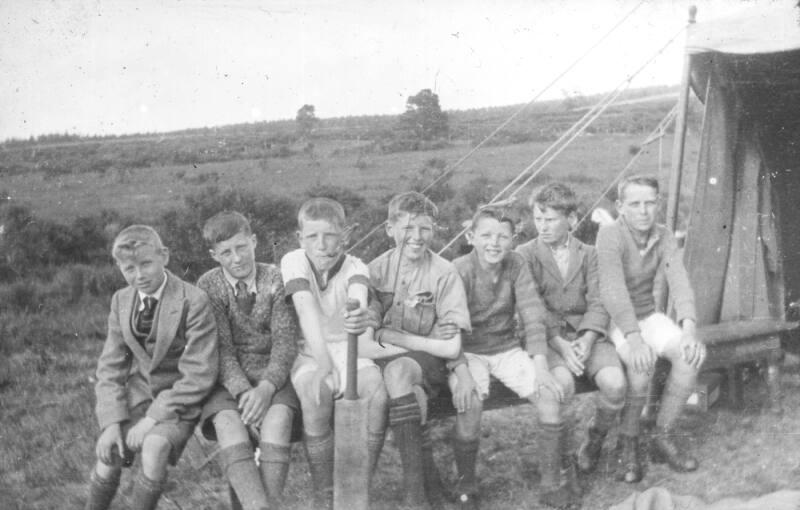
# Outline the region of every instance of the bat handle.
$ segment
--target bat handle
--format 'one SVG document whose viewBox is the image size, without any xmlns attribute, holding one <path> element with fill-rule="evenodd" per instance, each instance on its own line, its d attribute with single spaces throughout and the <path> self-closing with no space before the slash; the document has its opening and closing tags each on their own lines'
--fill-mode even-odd
<svg viewBox="0 0 800 510">
<path fill-rule="evenodd" d="M 344 395 L 344 400 L 358 400 L 357 383 L 357 365 L 358 351 L 357 336 L 353 334 L 348 334 L 347 339 L 347 354 L 346 377 L 346 387 Z M 352 311 L 357 310 L 360 306 L 359 300 L 352 298 L 348 298 L 345 306 L 347 311 Z"/>
</svg>

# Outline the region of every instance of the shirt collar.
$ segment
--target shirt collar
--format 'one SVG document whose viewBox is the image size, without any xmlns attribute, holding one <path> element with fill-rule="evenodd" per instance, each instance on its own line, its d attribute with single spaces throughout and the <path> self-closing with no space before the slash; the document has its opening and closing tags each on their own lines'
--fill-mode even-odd
<svg viewBox="0 0 800 510">
<path fill-rule="evenodd" d="M 327 272 L 327 275 L 323 275 L 321 271 L 318 270 L 306 253 L 305 255 L 307 260 L 317 281 L 318 286 L 323 290 L 327 288 L 328 283 L 341 269 L 346 258 L 346 254 L 342 253 L 338 260 L 333 264 Z"/>
<path fill-rule="evenodd" d="M 144 307 L 144 299 L 147 297 L 151 297 L 159 301 L 164 291 L 168 278 L 168 274 L 164 271 L 164 277 L 162 282 L 158 289 L 154 293 L 150 294 L 146 294 L 138 290 L 139 304 L 139 310 L 142 310 Z"/>
<path fill-rule="evenodd" d="M 254 265 L 254 269 L 251 275 L 247 279 L 243 280 L 246 283 L 248 292 L 252 294 L 257 293 L 256 280 L 257 266 Z M 229 274 L 227 270 L 223 266 L 222 270 L 225 279 L 233 289 L 236 294 L 236 285 L 240 280 L 236 278 Z"/>
</svg>

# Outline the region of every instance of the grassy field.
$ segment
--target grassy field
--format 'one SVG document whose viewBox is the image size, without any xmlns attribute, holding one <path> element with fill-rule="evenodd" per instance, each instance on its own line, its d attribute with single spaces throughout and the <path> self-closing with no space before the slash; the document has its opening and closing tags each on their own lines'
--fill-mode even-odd
<svg viewBox="0 0 800 510">
<path fill-rule="evenodd" d="M 93 442 L 97 432 L 92 409 L 95 361 L 101 349 L 107 303 L 104 299 L 85 296 L 72 306 L 31 313 L 0 313 L 0 332 L 3 343 L 0 367 L 0 413 L 3 425 L 0 435 L 0 509 L 81 509 L 86 479 L 93 461 Z M 800 435 L 796 432 L 800 417 L 800 367 L 795 363 L 787 366 L 783 377 L 785 414 L 779 418 L 766 412 L 766 384 L 756 375 L 746 386 L 747 407 L 737 412 L 718 405 L 708 413 L 690 412 L 680 426 L 702 463 L 697 474 L 676 474 L 661 466 L 649 466 L 644 481 L 633 486 L 615 482 L 604 465 L 597 474 L 581 480 L 587 490 L 584 509 L 601 509 L 625 498 L 632 491 L 660 485 L 680 494 L 692 494 L 710 502 L 726 497 L 751 497 L 783 488 L 800 488 Z M 538 478 L 536 467 L 537 432 L 535 413 L 530 405 L 486 413 L 479 463 L 483 504 L 496 510 L 537 508 Z M 219 510 L 227 508 L 224 483 L 214 465 L 197 470 L 190 465 L 197 458 L 187 453 L 172 472 L 169 487 L 159 508 Z M 394 509 L 401 499 L 399 454 L 388 439 L 375 481 L 375 510 Z M 302 448 L 296 443 L 287 490 L 287 509 L 310 508 L 310 481 Z M 440 421 L 434 427 L 438 465 L 452 479 L 452 458 L 448 444 L 450 422 Z M 577 403 L 581 433 L 593 406 L 590 395 L 581 395 Z M 125 475 L 114 509 L 124 509 L 130 493 L 130 475 Z M 614 441 L 611 437 L 606 446 L 605 460 Z"/>
<path fill-rule="evenodd" d="M 451 165 L 470 150 L 470 146 L 463 143 L 437 150 L 360 156 L 357 142 L 319 143 L 313 157 L 303 154 L 281 159 L 252 160 L 194 165 L 152 167 L 101 173 L 67 174 L 51 177 L 41 171 L 5 176 L 2 186 L 14 203 L 27 204 L 38 217 L 63 221 L 109 208 L 141 221 L 149 221 L 166 210 L 180 205 L 184 196 L 212 184 L 224 188 L 243 189 L 259 194 L 299 196 L 305 190 L 318 184 L 334 184 L 347 187 L 368 198 L 376 200 L 405 187 L 405 183 L 431 160 L 437 158 Z M 582 136 L 543 172 L 543 178 L 564 179 L 574 184 L 587 199 L 593 201 L 607 184 L 630 160 L 630 148 L 639 146 L 644 136 L 612 135 Z M 514 176 L 528 165 L 549 146 L 544 141 L 483 148 L 462 164 L 453 176 L 453 185 L 457 188 L 480 176 L 488 178 L 494 189 L 499 190 Z M 654 144 L 639 159 L 634 171 L 667 176 L 672 139 L 665 137 L 661 169 L 658 163 L 658 143 Z M 689 158 L 696 157 L 696 149 L 690 148 Z"/>
</svg>

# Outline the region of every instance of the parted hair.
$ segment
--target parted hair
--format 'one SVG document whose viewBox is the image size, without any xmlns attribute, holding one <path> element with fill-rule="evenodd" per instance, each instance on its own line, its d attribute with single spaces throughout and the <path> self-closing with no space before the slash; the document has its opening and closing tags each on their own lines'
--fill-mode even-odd
<svg viewBox="0 0 800 510">
<path fill-rule="evenodd" d="M 659 193 L 659 183 L 656 177 L 641 175 L 632 175 L 622 180 L 617 186 L 617 194 L 620 201 L 624 200 L 624 193 L 628 186 L 633 184 L 650 187 Z"/>
<path fill-rule="evenodd" d="M 551 208 L 567 216 L 577 211 L 579 203 L 577 196 L 572 188 L 561 182 L 554 182 L 546 185 L 532 193 L 529 203 L 530 207 L 538 206 L 540 209 Z"/>
<path fill-rule="evenodd" d="M 501 223 L 506 223 L 510 225 L 512 233 L 515 231 L 515 220 L 506 214 L 506 208 L 500 207 L 496 207 L 489 205 L 478 207 L 470 222 L 469 229 L 474 232 L 480 220 L 484 218 L 494 219 Z"/>
<path fill-rule="evenodd" d="M 388 208 L 388 221 L 392 223 L 396 221 L 403 214 L 429 216 L 435 222 L 438 218 L 438 208 L 430 199 L 421 193 L 414 191 L 407 191 L 399 194 L 393 197 L 389 203 Z"/>
<path fill-rule="evenodd" d="M 219 242 L 225 241 L 241 233 L 247 236 L 252 235 L 252 230 L 248 219 L 241 213 L 234 211 L 223 211 L 214 215 L 205 222 L 202 233 L 203 239 L 208 248 L 213 248 Z"/>
<path fill-rule="evenodd" d="M 159 235 L 151 226 L 135 224 L 127 227 L 120 232 L 116 237 L 112 246 L 112 256 L 118 261 L 136 256 L 137 250 L 144 246 L 151 246 L 156 252 L 162 252 L 165 248 Z"/>
<path fill-rule="evenodd" d="M 344 208 L 338 201 L 325 197 L 316 197 L 308 200 L 301 205 L 297 217 L 298 227 L 302 229 L 304 220 L 324 220 L 336 225 L 343 230 L 346 226 L 346 214 Z"/>
</svg>

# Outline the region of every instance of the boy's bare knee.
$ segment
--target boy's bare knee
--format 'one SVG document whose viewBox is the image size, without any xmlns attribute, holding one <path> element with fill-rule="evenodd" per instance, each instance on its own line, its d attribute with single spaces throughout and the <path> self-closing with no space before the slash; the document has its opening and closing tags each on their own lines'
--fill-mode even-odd
<svg viewBox="0 0 800 510">
<path fill-rule="evenodd" d="M 610 402 L 620 402 L 624 400 L 625 395 L 627 388 L 625 377 L 622 371 L 616 367 L 605 367 L 597 372 L 595 376 L 595 382 L 602 393 Z"/>
<path fill-rule="evenodd" d="M 413 386 L 421 382 L 421 369 L 416 362 L 408 358 L 399 358 L 389 363 L 384 370 L 384 380 L 388 394 L 392 398 L 396 398 L 407 394 L 413 391 Z"/>
<path fill-rule="evenodd" d="M 386 392 L 382 377 L 376 367 L 370 367 L 358 371 L 358 392 L 360 397 L 363 398 L 372 399 L 374 394 L 375 395 Z"/>
<path fill-rule="evenodd" d="M 552 368 L 552 373 L 555 378 L 562 388 L 565 402 L 571 400 L 575 393 L 575 384 L 573 375 L 566 367 L 560 366 Z"/>
<path fill-rule="evenodd" d="M 166 467 L 168 462 L 172 447 L 170 443 L 165 437 L 152 434 L 146 436 L 143 442 L 141 452 L 142 470 L 147 477 L 153 480 L 158 480 L 163 478 L 166 472 Z"/>
<path fill-rule="evenodd" d="M 481 428 L 482 402 L 476 398 L 472 398 L 470 404 L 470 408 L 456 415 L 456 420 L 455 433 L 457 438 L 463 440 L 471 440 L 478 439 Z"/>
<path fill-rule="evenodd" d="M 647 393 L 648 388 L 651 377 L 650 374 L 646 374 L 639 373 L 633 370 L 629 370 L 627 374 L 627 384 L 628 388 L 627 393 L 634 395 L 643 395 Z"/>
<path fill-rule="evenodd" d="M 95 467 L 95 471 L 100 478 L 107 480 L 115 478 L 119 475 L 121 471 L 121 467 L 113 465 L 109 465 L 99 460 L 98 460 Z"/>
<path fill-rule="evenodd" d="M 541 423 L 561 423 L 561 405 L 556 396 L 553 392 L 546 388 L 542 388 L 539 393 L 538 398 L 534 396 L 530 398 L 536 407 L 539 417 Z"/>
<path fill-rule="evenodd" d="M 231 445 L 248 441 L 249 435 L 238 411 L 234 410 L 222 410 L 215 414 L 212 421 L 220 447 L 224 448 Z"/>
<path fill-rule="evenodd" d="M 289 444 L 291 437 L 292 425 L 294 418 L 294 410 L 283 404 L 275 404 L 269 408 L 262 422 L 260 429 L 260 438 L 262 441 L 276 444 Z"/>
</svg>

